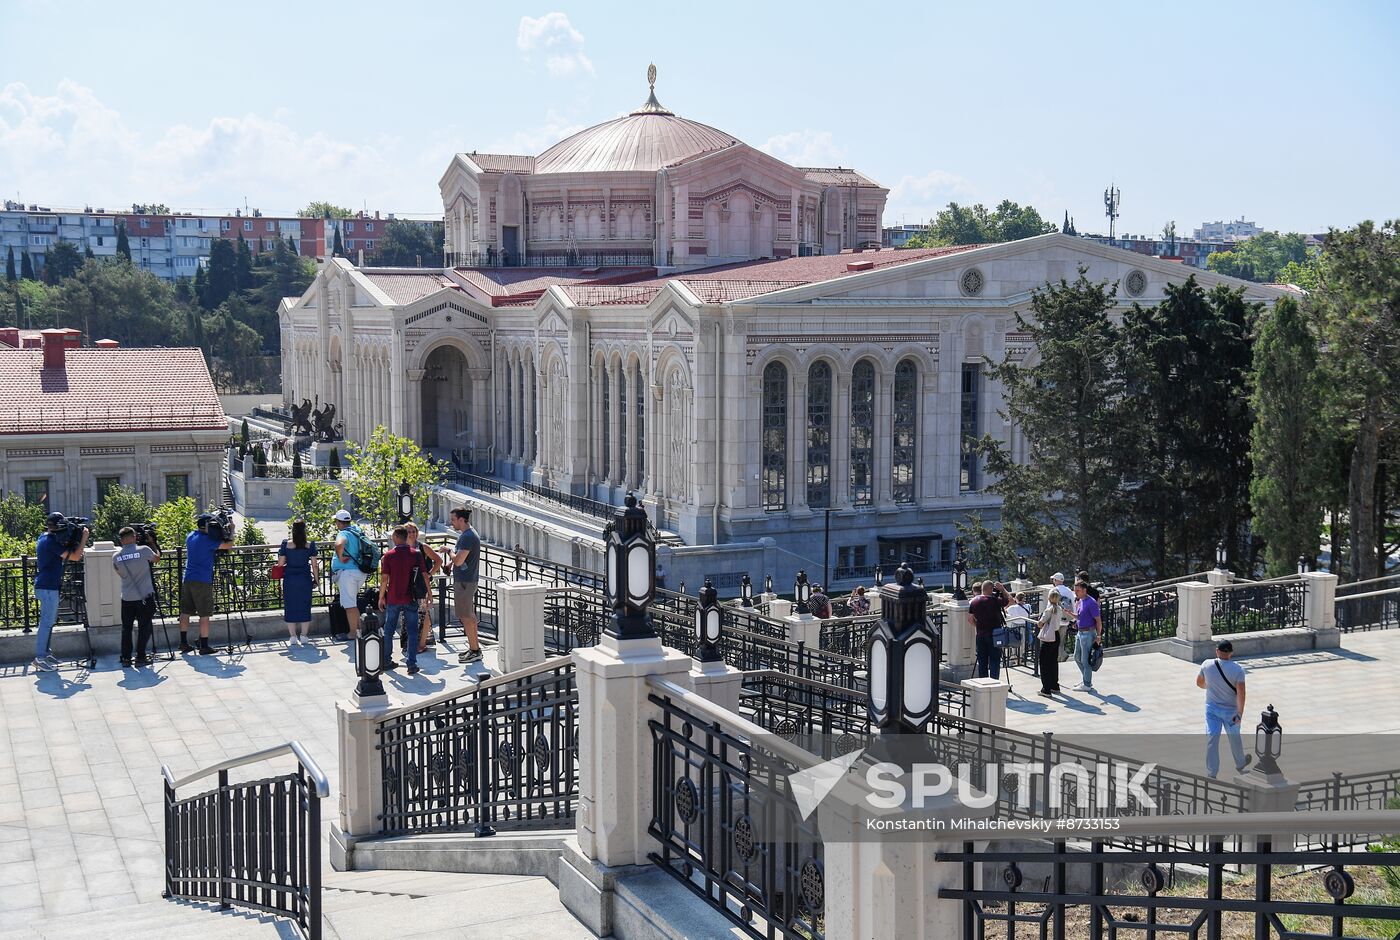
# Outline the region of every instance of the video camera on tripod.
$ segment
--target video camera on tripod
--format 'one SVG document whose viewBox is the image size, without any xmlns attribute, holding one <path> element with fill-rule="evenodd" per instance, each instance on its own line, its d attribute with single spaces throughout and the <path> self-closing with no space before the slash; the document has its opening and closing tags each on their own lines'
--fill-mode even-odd
<svg viewBox="0 0 1400 940">
<path fill-rule="evenodd" d="M 55 511 L 48 516 L 46 522 L 48 531 L 57 538 L 62 546 L 64 552 L 71 552 L 84 542 L 86 530 L 90 529 L 90 519 L 83 517 L 66 517 Z"/>
<path fill-rule="evenodd" d="M 217 538 L 220 543 L 234 540 L 236 532 L 236 526 L 231 511 L 225 508 L 221 508 L 210 513 L 206 513 L 199 516 L 196 521 L 199 530 Z"/>
<path fill-rule="evenodd" d="M 155 551 L 159 551 L 157 539 L 157 529 L 155 524 L 151 522 L 137 522 L 129 524 L 135 535 L 135 544 L 148 547 Z"/>
</svg>

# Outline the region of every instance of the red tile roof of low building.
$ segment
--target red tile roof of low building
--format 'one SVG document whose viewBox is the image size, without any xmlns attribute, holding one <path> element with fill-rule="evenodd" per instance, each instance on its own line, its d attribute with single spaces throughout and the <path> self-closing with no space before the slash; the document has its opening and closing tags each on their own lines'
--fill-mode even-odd
<svg viewBox="0 0 1400 940">
<path fill-rule="evenodd" d="M 0 349 L 0 435 L 54 433 L 227 430 L 227 420 L 201 351 L 194 348 L 168 348 L 66 349 L 64 368 L 43 369 L 44 354 L 42 349 Z"/>
</svg>

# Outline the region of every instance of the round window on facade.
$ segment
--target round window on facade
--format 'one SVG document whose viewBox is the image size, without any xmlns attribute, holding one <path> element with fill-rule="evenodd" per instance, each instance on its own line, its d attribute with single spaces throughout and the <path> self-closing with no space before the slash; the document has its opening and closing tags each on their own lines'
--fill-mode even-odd
<svg viewBox="0 0 1400 940">
<path fill-rule="evenodd" d="M 1141 296 L 1145 291 L 1147 284 L 1147 278 L 1144 272 L 1138 268 L 1128 273 L 1125 279 L 1125 288 L 1128 295 L 1134 297 Z"/>
<path fill-rule="evenodd" d="M 975 267 L 963 272 L 960 278 L 960 287 L 963 294 L 967 296 L 977 296 L 981 294 L 985 284 L 985 278 L 981 271 Z"/>
</svg>

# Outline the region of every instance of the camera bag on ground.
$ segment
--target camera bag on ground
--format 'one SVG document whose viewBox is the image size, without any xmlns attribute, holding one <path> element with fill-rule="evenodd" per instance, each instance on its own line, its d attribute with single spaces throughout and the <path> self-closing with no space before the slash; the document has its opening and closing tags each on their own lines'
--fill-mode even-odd
<svg viewBox="0 0 1400 940">
<path fill-rule="evenodd" d="M 332 598 L 328 606 L 329 632 L 331 636 L 342 636 L 349 633 L 349 623 L 345 609 L 341 604 L 338 596 Z"/>
</svg>

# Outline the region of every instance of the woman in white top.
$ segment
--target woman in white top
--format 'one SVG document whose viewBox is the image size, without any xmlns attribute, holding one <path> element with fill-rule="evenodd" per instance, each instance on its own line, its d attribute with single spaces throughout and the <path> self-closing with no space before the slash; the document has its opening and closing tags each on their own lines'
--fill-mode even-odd
<svg viewBox="0 0 1400 940">
<path fill-rule="evenodd" d="M 1060 691 L 1058 670 L 1059 662 L 1059 649 L 1065 620 L 1060 601 L 1060 595 L 1054 586 L 1046 591 L 1042 604 L 1042 612 L 1038 622 L 1037 639 L 1039 643 L 1037 653 L 1040 677 L 1042 686 L 1038 694 L 1045 697 L 1052 697 L 1054 693 Z"/>
</svg>

